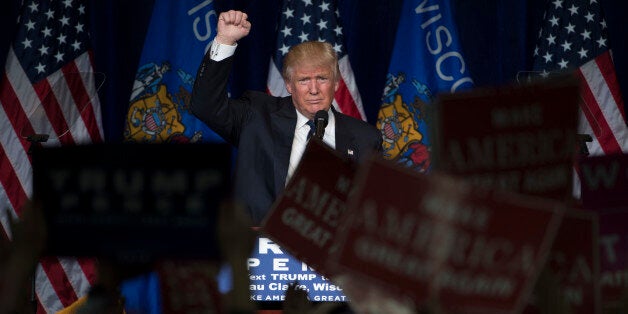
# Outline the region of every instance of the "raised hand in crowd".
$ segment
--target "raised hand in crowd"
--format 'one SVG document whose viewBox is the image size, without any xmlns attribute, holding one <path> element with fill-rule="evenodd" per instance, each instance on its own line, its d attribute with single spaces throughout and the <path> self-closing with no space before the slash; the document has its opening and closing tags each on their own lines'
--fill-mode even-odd
<svg viewBox="0 0 628 314">
<path fill-rule="evenodd" d="M 534 295 L 536 299 L 536 306 L 538 307 L 540 314 L 567 314 L 572 313 L 572 311 L 561 290 L 560 291 L 560 286 L 555 276 L 548 269 L 544 269 L 540 274 L 537 280 L 534 290 Z"/>
<path fill-rule="evenodd" d="M 297 283 L 290 283 L 285 293 L 285 298 L 283 304 L 283 314 L 289 314 L 308 313 L 312 309 L 313 305 L 308 298 L 307 291 L 303 290 L 298 287 Z"/>
<path fill-rule="evenodd" d="M 218 240 L 223 260 L 228 263 L 232 270 L 233 288 L 227 296 L 225 304 L 227 309 L 227 313 L 255 313 L 255 305 L 250 299 L 250 293 L 249 289 L 250 283 L 249 275 L 247 267 L 247 262 L 254 247 L 256 236 L 252 228 L 252 224 L 251 219 L 245 211 L 244 206 L 236 202 L 225 202 L 220 209 L 218 220 Z"/>
<path fill-rule="evenodd" d="M 43 252 L 46 240 L 46 230 L 41 207 L 37 204 L 29 200 L 23 207 L 20 220 L 11 222 L 12 241 L 0 244 L 0 313 L 11 313 L 34 312 L 34 305 L 30 303 L 31 285 L 38 259 Z"/>
<path fill-rule="evenodd" d="M 182 312 L 219 313 L 254 313 L 255 305 L 250 300 L 249 288 L 250 284 L 247 266 L 247 261 L 254 246 L 255 233 L 251 228 L 250 219 L 242 206 L 234 202 L 229 201 L 223 203 L 218 210 L 216 226 L 216 239 L 221 255 L 221 260 L 160 260 L 157 265 L 160 281 L 162 296 L 162 306 L 165 311 L 173 311 L 177 309 Z M 216 279 L 221 263 L 227 263 L 231 270 L 233 286 L 230 292 L 224 296 L 219 293 Z"/>
<path fill-rule="evenodd" d="M 349 306 L 343 303 L 333 302 L 324 302 L 316 304 L 311 302 L 308 298 L 307 290 L 302 289 L 296 282 L 288 285 L 288 289 L 286 291 L 282 311 L 283 314 L 351 314 L 355 313 L 349 308 Z"/>
</svg>

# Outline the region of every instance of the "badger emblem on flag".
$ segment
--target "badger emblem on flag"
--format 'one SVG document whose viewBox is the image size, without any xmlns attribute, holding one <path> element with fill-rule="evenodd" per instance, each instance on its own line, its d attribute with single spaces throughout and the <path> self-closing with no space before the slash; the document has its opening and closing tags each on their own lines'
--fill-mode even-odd
<svg viewBox="0 0 628 314">
<path fill-rule="evenodd" d="M 424 136 L 419 125 L 426 123 L 427 117 L 425 108 L 427 103 L 421 98 L 426 98 L 427 102 L 432 100 L 432 95 L 429 89 L 423 84 L 414 79 L 411 81 L 416 92 L 413 103 L 409 105 L 403 101 L 403 98 L 399 88 L 402 84 L 406 84 L 405 80 L 406 78 L 405 73 L 398 73 L 397 75 L 389 74 L 384 92 L 383 103 L 378 114 L 377 126 L 381 131 L 383 139 L 383 154 L 386 159 L 395 160 L 420 172 L 426 172 L 430 166 L 429 157 L 429 148 L 424 142 Z"/>
<path fill-rule="evenodd" d="M 160 84 L 166 72 L 170 71 L 170 63 L 166 61 L 159 65 L 152 62 L 144 65 L 139 68 L 136 75 L 131 96 L 131 99 L 134 100 L 145 94 L 154 94 L 156 91 L 156 89 Z"/>
</svg>

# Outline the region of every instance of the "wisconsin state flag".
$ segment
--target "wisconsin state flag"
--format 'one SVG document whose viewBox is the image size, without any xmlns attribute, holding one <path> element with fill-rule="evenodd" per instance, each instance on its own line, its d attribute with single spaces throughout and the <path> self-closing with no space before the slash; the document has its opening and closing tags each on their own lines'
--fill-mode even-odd
<svg viewBox="0 0 628 314">
<path fill-rule="evenodd" d="M 132 91 L 126 122 L 124 138 L 128 141 L 137 142 L 209 142 L 223 141 L 222 139 L 196 118 L 190 111 L 188 105 L 197 69 L 216 32 L 217 13 L 214 9 L 212 0 L 202 2 L 157 0 L 154 5 L 153 11 Z"/>
<path fill-rule="evenodd" d="M 436 94 L 440 92 L 453 92 L 473 87 L 473 83 L 466 63 L 462 55 L 449 0 L 405 0 L 403 5 L 388 73 L 382 99 L 382 105 L 379 112 L 377 126 L 382 130 L 384 157 L 401 163 L 422 172 L 428 171 L 430 164 L 429 155 L 430 140 L 427 133 L 429 121 L 428 110 Z"/>
</svg>

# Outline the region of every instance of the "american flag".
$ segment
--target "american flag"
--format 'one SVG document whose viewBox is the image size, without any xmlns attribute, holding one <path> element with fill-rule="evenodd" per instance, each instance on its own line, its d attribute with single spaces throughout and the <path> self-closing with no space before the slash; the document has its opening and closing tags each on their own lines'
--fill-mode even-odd
<svg viewBox="0 0 628 314">
<path fill-rule="evenodd" d="M 342 28 L 339 22 L 339 12 L 336 7 L 335 0 L 284 0 L 281 15 L 281 19 L 277 31 L 276 51 L 270 62 L 269 75 L 267 82 L 269 93 L 275 96 L 288 96 L 281 74 L 283 59 L 291 46 L 307 41 L 315 40 L 328 42 L 333 46 L 338 56 L 341 76 L 338 89 L 335 94 L 334 107 L 343 113 L 364 120 L 366 118 L 361 100 L 343 41 Z"/>
<path fill-rule="evenodd" d="M 535 70 L 540 71 L 544 77 L 552 73 L 574 70 L 581 82 L 580 119 L 578 133 L 590 135 L 594 141 L 587 143 L 589 154 L 594 155 L 603 155 L 628 151 L 628 129 L 626 125 L 624 106 L 616 76 L 607 34 L 607 27 L 600 4 L 597 0 L 552 0 L 546 9 L 535 52 Z"/>
<path fill-rule="evenodd" d="M 75 145 L 103 141 L 100 106 L 97 95 L 98 76 L 94 73 L 89 45 L 86 7 L 80 0 L 46 1 L 26 0 L 22 5 L 17 32 L 8 53 L 3 76 L 0 83 L 0 195 L 0 219 L 4 236 L 11 238 L 8 219 L 19 217 L 25 201 L 32 196 L 32 168 L 29 150 L 33 143 L 27 139 L 34 134 L 44 134 L 50 138 L 42 145 Z M 94 265 L 92 260 L 86 259 L 48 257 L 41 259 L 34 276 L 36 297 L 38 302 L 38 312 L 55 312 L 69 305 L 85 294 L 94 278 Z"/>
</svg>

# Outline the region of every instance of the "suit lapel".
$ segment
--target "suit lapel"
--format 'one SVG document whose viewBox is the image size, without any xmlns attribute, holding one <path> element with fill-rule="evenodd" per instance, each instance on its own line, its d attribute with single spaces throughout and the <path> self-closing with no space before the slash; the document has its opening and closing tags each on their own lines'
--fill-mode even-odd
<svg viewBox="0 0 628 314">
<path fill-rule="evenodd" d="M 276 196 L 284 189 L 285 181 L 287 175 L 296 123 L 296 113 L 294 107 L 291 102 L 291 97 L 286 97 L 281 100 L 281 108 L 277 111 L 271 114 L 271 120 L 274 145 L 274 179 Z"/>
<path fill-rule="evenodd" d="M 343 156 L 351 160 L 356 160 L 358 156 L 357 148 L 354 143 L 354 134 L 348 129 L 347 124 L 345 118 L 342 114 L 338 114 L 332 106 L 332 109 L 335 120 L 335 133 L 336 151 L 340 153 L 342 157 Z"/>
</svg>

